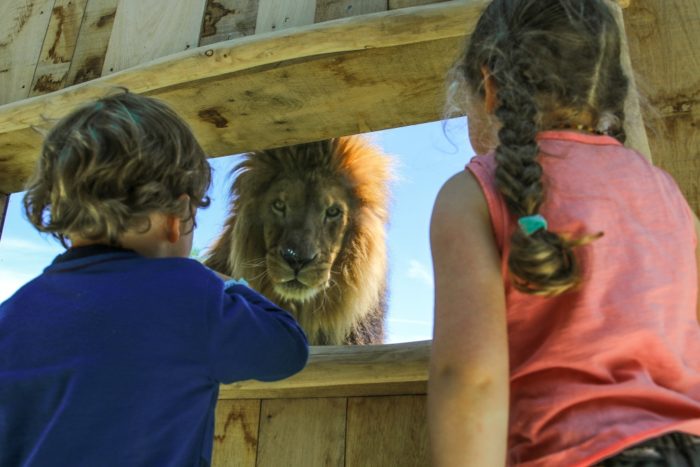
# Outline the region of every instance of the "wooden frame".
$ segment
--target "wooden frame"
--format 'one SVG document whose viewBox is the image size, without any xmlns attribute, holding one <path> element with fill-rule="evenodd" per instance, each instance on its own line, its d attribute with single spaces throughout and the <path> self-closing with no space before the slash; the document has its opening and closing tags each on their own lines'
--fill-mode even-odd
<svg viewBox="0 0 700 467">
<path fill-rule="evenodd" d="M 8 156 L 0 158 L 0 192 L 18 192 L 32 170 L 42 138 L 35 128 L 45 128 L 84 101 L 104 95 L 117 86 L 127 87 L 133 92 L 157 97 L 167 102 L 189 122 L 208 154 L 217 156 L 437 120 L 441 118 L 444 98 L 444 77 L 465 37 L 465 32 L 472 29 L 486 0 L 468 0 L 396 10 L 253 36 L 207 46 L 177 54 L 46 95 L 28 99 L 0 107 L 0 152 Z"/>
</svg>

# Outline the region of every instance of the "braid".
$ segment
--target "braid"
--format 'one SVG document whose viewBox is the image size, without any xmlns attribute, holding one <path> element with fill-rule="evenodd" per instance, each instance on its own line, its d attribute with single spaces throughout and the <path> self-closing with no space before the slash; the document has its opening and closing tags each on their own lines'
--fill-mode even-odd
<svg viewBox="0 0 700 467">
<path fill-rule="evenodd" d="M 612 136 L 624 143 L 624 103 L 627 93 L 628 82 L 620 62 L 621 40 L 615 19 L 604 0 L 493 0 L 482 15 L 472 35 L 466 52 L 455 68 L 463 71 L 464 77 L 472 92 L 485 96 L 481 69 L 487 68 L 497 90 L 497 106 L 495 114 L 501 124 L 495 156 L 497 164 L 495 175 L 496 184 L 513 219 L 538 214 L 545 197 L 542 168 L 538 160 L 539 149 L 536 138 L 537 132 L 546 129 L 585 125 Z M 557 295 L 573 288 L 580 282 L 581 274 L 573 248 L 598 239 L 602 234 L 586 235 L 578 239 L 541 229 L 529 235 L 516 228 L 510 240 L 509 271 L 514 287 L 526 293 L 542 295 Z"/>
<path fill-rule="evenodd" d="M 538 108 L 534 96 L 535 90 L 524 78 L 516 59 L 511 58 L 512 64 L 504 63 L 502 67 L 494 66 L 497 71 L 493 76 L 497 84 L 499 105 L 495 113 L 502 125 L 498 135 L 500 143 L 496 150 L 497 169 L 495 175 L 497 187 L 503 196 L 510 213 L 516 218 L 538 214 L 544 198 L 544 189 L 542 181 L 542 168 L 537 159 L 539 148 L 536 141 Z M 556 233 L 540 230 L 528 237 L 520 229 L 516 229 L 511 238 L 508 265 L 514 287 L 523 292 L 541 295 L 557 295 L 578 285 L 580 275 L 573 249 L 574 244 L 566 241 Z"/>
</svg>

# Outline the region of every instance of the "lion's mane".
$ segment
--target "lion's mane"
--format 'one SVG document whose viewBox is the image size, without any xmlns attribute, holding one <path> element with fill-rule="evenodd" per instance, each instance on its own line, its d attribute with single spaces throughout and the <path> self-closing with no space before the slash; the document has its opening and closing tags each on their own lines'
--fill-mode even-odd
<svg viewBox="0 0 700 467">
<path fill-rule="evenodd" d="M 213 269 L 236 278 L 245 278 L 252 287 L 294 314 L 308 335 L 311 344 L 366 344 L 382 342 L 386 303 L 387 271 L 386 227 L 388 219 L 389 187 L 391 176 L 391 160 L 361 136 L 349 136 L 319 142 L 286 147 L 247 154 L 234 169 L 235 179 L 232 186 L 232 206 L 222 233 L 209 251 L 205 264 Z M 260 211 L 265 208 L 262 201 L 267 189 L 278 177 L 291 175 L 307 184 L 321 177 L 329 177 L 349 188 L 351 207 L 341 248 L 331 268 L 331 277 L 325 289 L 310 299 L 302 302 L 287 299 L 276 292 L 261 262 L 266 248 Z"/>
</svg>

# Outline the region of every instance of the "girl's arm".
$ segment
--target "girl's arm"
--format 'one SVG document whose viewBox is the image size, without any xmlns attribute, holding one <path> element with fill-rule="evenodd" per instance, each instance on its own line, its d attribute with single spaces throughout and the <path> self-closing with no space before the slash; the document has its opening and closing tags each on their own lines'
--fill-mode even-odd
<svg viewBox="0 0 700 467">
<path fill-rule="evenodd" d="M 436 200 L 431 223 L 431 242 L 435 279 L 435 319 L 428 389 L 429 428 L 433 466 L 504 466 L 506 461 L 509 402 L 509 376 L 505 297 L 499 255 L 491 227 L 486 201 L 474 177 L 466 171 L 454 176 L 444 185 Z"/>
</svg>

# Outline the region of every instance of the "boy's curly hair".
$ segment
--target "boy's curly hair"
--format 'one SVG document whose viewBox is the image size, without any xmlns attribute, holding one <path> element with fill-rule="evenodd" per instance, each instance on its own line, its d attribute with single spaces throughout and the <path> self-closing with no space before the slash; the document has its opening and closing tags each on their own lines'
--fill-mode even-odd
<svg viewBox="0 0 700 467">
<path fill-rule="evenodd" d="M 121 234 L 135 228 L 145 232 L 150 228 L 149 213 L 158 212 L 194 217 L 195 208 L 208 206 L 210 200 L 206 195 L 211 179 L 211 170 L 204 153 L 188 125 L 168 106 L 155 99 L 130 93 L 125 90 L 82 106 L 59 121 L 46 136 L 36 168 L 26 187 L 24 206 L 26 216 L 39 231 L 49 233 L 67 247 L 67 238 L 74 234 L 91 240 L 105 240 L 117 246 Z"/>
</svg>

